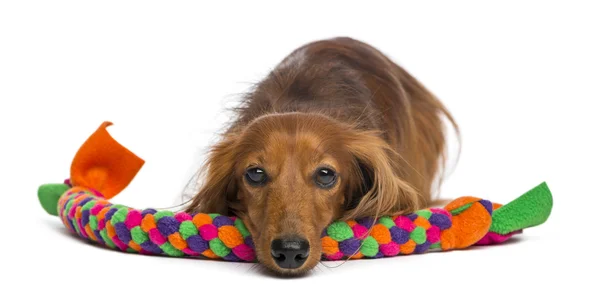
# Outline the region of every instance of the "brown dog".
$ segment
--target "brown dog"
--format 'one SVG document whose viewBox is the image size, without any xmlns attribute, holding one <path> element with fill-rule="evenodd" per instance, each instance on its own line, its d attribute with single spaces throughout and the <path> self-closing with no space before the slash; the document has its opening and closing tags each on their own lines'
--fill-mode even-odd
<svg viewBox="0 0 600 300">
<path fill-rule="evenodd" d="M 294 51 L 248 94 L 239 110 L 239 114 L 220 142 L 213 147 L 207 161 L 205 182 L 186 210 L 192 212 L 234 214 L 242 218 L 252 235 L 259 261 L 270 269 L 282 274 L 299 274 L 313 268 L 321 258 L 321 232 L 334 220 L 413 212 L 432 204 L 431 194 L 445 157 L 446 138 L 442 119 L 447 118 L 456 130 L 456 124 L 444 106 L 413 77 L 373 47 L 351 38 L 337 38 L 307 44 Z"/>
</svg>

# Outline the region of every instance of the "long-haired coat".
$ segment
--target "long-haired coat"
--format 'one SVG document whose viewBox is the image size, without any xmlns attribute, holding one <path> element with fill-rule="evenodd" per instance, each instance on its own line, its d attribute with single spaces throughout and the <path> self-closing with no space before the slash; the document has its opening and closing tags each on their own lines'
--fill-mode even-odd
<svg viewBox="0 0 600 300">
<path fill-rule="evenodd" d="M 213 146 L 204 169 L 206 179 L 186 211 L 237 215 L 245 222 L 254 240 L 258 260 L 270 269 L 282 274 L 299 274 L 311 269 L 319 262 L 321 253 L 321 233 L 333 220 L 407 213 L 429 206 L 432 202 L 432 190 L 438 182 L 437 176 L 443 166 L 446 142 L 443 121 L 446 117 L 456 129 L 455 122 L 442 103 L 412 76 L 372 46 L 350 38 L 336 38 L 306 44 L 291 53 L 245 97 L 237 116 L 220 141 Z"/>
</svg>

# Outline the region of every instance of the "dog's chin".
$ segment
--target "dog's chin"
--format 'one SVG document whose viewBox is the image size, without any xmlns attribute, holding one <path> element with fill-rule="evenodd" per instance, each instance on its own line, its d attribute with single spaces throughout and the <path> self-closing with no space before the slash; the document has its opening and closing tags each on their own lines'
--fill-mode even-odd
<svg viewBox="0 0 600 300">
<path fill-rule="evenodd" d="M 266 265 L 267 269 L 275 275 L 281 277 L 291 277 L 289 278 L 297 277 L 301 277 L 307 274 L 312 268 L 307 268 L 301 267 L 297 269 L 284 269 L 277 266 L 270 265 Z"/>
<path fill-rule="evenodd" d="M 272 257 L 263 258 L 259 256 L 258 259 L 259 263 L 263 265 L 270 273 L 276 276 L 283 277 L 302 277 L 315 268 L 318 263 L 320 259 L 314 257 L 319 257 L 317 252 L 316 256 L 312 250 L 305 263 L 301 266 L 299 268 L 291 269 L 282 268 L 277 265 Z M 320 253 L 320 249 L 318 252 Z"/>
<path fill-rule="evenodd" d="M 294 269 L 287 269 L 281 268 L 275 264 L 274 263 L 272 264 L 264 264 L 268 271 L 272 273 L 274 275 L 282 277 L 301 277 L 305 275 L 311 270 L 313 269 L 315 264 L 312 266 L 307 266 L 309 265 L 304 266 Z"/>
</svg>

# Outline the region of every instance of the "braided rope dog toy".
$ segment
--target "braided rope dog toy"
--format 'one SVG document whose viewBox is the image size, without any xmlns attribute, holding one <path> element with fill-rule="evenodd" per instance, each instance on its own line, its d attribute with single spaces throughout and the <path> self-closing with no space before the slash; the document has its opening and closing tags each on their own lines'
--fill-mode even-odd
<svg viewBox="0 0 600 300">
<path fill-rule="evenodd" d="M 114 204 L 109 201 L 130 183 L 145 162 L 113 139 L 105 129 L 113 123 L 104 122 L 78 150 L 72 162 L 70 178 L 61 184 L 46 184 L 39 187 L 38 198 L 46 212 L 60 217 L 65 227 L 78 237 L 121 251 L 152 255 L 181 256 L 193 256 L 230 261 L 256 262 L 252 237 L 240 218 L 215 214 L 193 214 L 163 210 L 147 209 L 141 210 L 118 204 Z M 474 245 L 488 245 L 502 243 L 525 229 L 543 224 L 549 217 L 553 203 L 552 196 L 546 183 L 542 183 L 505 205 L 474 197 L 461 197 L 451 202 L 443 208 L 427 208 L 411 214 L 333 222 L 322 233 L 322 260 L 331 260 L 375 258 L 424 253 L 433 250 L 445 251 L 467 248 Z"/>
</svg>

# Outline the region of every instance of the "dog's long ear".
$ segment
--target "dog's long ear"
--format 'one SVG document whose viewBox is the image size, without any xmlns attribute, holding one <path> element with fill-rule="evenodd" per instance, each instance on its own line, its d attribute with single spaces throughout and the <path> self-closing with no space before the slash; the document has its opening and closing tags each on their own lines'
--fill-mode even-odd
<svg viewBox="0 0 600 300">
<path fill-rule="evenodd" d="M 234 169 L 237 156 L 235 144 L 236 140 L 233 136 L 226 136 L 218 143 L 212 147 L 205 165 L 202 171 L 204 180 L 199 191 L 192 199 L 190 204 L 186 209 L 187 212 L 217 213 L 225 215 L 229 215 L 229 204 L 236 200 L 237 186 L 234 175 Z"/>
<path fill-rule="evenodd" d="M 361 161 L 356 157 L 353 157 L 354 161 L 349 179 L 350 179 L 347 187 L 345 203 L 344 204 L 344 210 L 349 211 L 355 209 L 368 191 L 373 188 L 373 182 L 374 174 L 372 166 Z"/>
<path fill-rule="evenodd" d="M 386 215 L 412 212 L 421 206 L 421 198 L 415 188 L 410 185 L 408 181 L 404 180 L 405 175 L 403 171 L 402 158 L 387 145 L 380 137 L 373 133 L 354 133 L 349 136 L 346 142 L 346 146 L 355 160 L 347 185 L 345 209 L 346 207 L 345 219 L 364 217 L 368 216 L 372 217 Z"/>
</svg>

